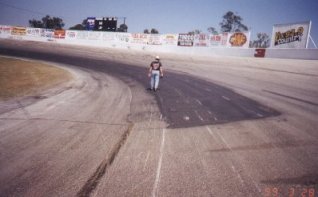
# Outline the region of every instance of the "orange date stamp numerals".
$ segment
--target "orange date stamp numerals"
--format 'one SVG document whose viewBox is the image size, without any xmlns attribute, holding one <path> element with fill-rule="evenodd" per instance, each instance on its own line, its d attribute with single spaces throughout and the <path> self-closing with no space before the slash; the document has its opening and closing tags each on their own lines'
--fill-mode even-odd
<svg viewBox="0 0 318 197">
<path fill-rule="evenodd" d="M 282 196 L 295 197 L 316 197 L 316 192 L 314 188 L 307 188 L 291 187 L 287 189 L 282 189 L 278 187 L 266 187 L 264 190 L 263 196 L 266 197 L 278 197 Z"/>
<path fill-rule="evenodd" d="M 315 197 L 315 189 L 313 188 L 303 188 L 301 193 L 301 197 Z"/>
<path fill-rule="evenodd" d="M 269 187 L 265 188 L 265 190 L 264 197 L 278 197 L 279 195 L 279 189 L 276 187 Z"/>
</svg>

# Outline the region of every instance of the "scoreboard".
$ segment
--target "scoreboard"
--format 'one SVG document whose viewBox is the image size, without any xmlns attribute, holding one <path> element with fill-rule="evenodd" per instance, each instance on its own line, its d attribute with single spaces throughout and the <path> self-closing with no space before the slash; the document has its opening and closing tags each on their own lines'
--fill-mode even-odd
<svg viewBox="0 0 318 197">
<path fill-rule="evenodd" d="M 87 20 L 86 30 L 103 31 L 110 31 L 115 32 L 117 29 L 117 18 L 115 17 L 101 17 L 103 18 L 88 17 Z"/>
</svg>

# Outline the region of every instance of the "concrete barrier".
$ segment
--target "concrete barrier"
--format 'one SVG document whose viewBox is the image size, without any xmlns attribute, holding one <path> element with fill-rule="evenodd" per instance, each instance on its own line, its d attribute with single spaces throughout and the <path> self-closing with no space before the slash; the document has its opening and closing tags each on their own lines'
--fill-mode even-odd
<svg viewBox="0 0 318 197">
<path fill-rule="evenodd" d="M 124 49 L 152 52 L 156 52 L 182 54 L 192 56 L 217 57 L 225 57 L 229 56 L 234 57 L 244 57 L 267 58 L 299 59 L 318 60 L 318 49 L 273 49 L 269 48 L 265 49 L 225 47 L 203 47 L 195 46 L 191 47 L 177 46 L 175 41 L 173 44 L 166 44 L 156 45 L 148 44 L 142 39 L 139 44 L 135 36 L 139 36 L 137 34 L 123 33 L 101 32 L 76 31 L 70 30 L 66 30 L 60 39 L 57 37 L 52 30 L 39 29 L 35 28 L 18 28 L 0 25 L 0 38 L 5 39 L 13 39 L 44 42 L 54 42 L 64 44 L 99 47 Z"/>
</svg>

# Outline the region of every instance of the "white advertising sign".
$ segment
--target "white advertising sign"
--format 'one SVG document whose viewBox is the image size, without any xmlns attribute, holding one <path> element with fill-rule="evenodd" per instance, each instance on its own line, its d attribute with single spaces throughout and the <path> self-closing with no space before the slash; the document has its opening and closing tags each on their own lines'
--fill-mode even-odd
<svg viewBox="0 0 318 197">
<path fill-rule="evenodd" d="M 305 22 L 303 22 L 288 24 L 282 24 L 274 25 L 273 28 L 271 44 L 271 48 L 307 48 L 308 44 L 309 34 L 310 32 L 311 22 L 309 21 Z"/>
</svg>

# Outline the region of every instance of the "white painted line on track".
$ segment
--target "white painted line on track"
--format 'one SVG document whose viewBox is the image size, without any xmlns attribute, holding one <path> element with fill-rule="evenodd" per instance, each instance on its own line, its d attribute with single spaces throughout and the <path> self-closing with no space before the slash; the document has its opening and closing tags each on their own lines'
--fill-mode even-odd
<svg viewBox="0 0 318 197">
<path fill-rule="evenodd" d="M 197 99 L 194 100 L 200 105 L 202 105 L 201 101 Z"/>
<path fill-rule="evenodd" d="M 228 101 L 232 100 L 228 98 L 229 97 L 223 96 L 222 97 L 222 98 Z"/>
<path fill-rule="evenodd" d="M 204 121 L 204 120 L 195 109 L 195 113 L 200 120 L 203 121 Z"/>
<path fill-rule="evenodd" d="M 257 112 L 257 116 L 262 117 L 264 117 L 262 114 L 258 113 Z"/>
<path fill-rule="evenodd" d="M 222 135 L 221 135 L 217 132 L 212 132 L 212 131 L 207 125 L 206 127 L 208 131 L 212 136 L 213 138 L 217 140 L 216 136 L 215 135 L 215 134 L 220 138 L 227 148 L 228 149 L 229 149 L 232 154 L 233 152 L 232 148 L 231 148 L 223 137 Z M 234 173 L 236 173 L 241 183 L 245 188 L 245 183 L 241 176 L 234 166 L 232 160 L 231 162 L 231 167 Z M 259 186 L 253 178 L 247 173 L 247 174 L 252 181 L 254 185 L 260 193 L 262 192 L 261 188 Z"/>
<path fill-rule="evenodd" d="M 152 197 L 155 197 L 158 191 L 158 188 L 160 180 L 160 175 L 162 163 L 163 154 L 165 141 L 165 132 L 166 132 L 164 128 L 162 131 L 162 138 L 160 147 L 160 151 L 158 163 L 156 177 L 154 184 L 152 193 Z"/>
</svg>

